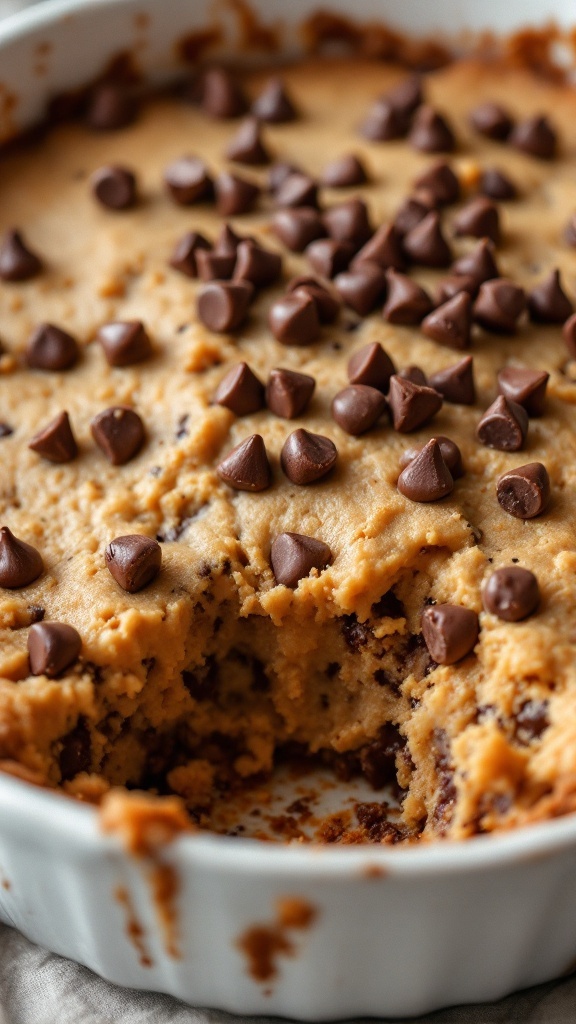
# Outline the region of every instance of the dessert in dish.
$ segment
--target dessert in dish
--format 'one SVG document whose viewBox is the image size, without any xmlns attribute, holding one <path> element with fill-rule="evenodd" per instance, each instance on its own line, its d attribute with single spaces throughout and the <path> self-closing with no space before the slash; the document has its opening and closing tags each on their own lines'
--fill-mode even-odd
<svg viewBox="0 0 576 1024">
<path fill-rule="evenodd" d="M 114 786 L 180 797 L 194 822 L 210 829 L 212 808 L 237 790 L 269 777 L 278 761 L 298 756 L 347 776 L 360 772 L 374 788 L 374 804 L 332 840 L 389 842 L 465 837 L 573 811 L 576 804 L 575 530 L 573 508 L 576 378 L 574 145 L 570 135 L 576 101 L 573 90 L 510 65 L 462 61 L 420 78 L 366 58 L 306 61 L 275 76 L 208 69 L 176 94 L 153 97 L 138 106 L 121 86 L 96 87 L 77 122 L 60 124 L 2 156 L 0 291 L 2 350 L 0 357 L 0 761 L 3 769 L 96 803 Z M 395 786 L 402 812 L 389 823 L 381 790 Z"/>
</svg>

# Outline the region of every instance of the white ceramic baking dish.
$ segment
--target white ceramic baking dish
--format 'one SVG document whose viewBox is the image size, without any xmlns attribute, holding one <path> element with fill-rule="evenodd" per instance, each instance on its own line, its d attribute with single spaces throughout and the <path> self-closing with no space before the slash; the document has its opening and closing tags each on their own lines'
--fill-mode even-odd
<svg viewBox="0 0 576 1024">
<path fill-rule="evenodd" d="M 354 1016 L 409 1016 L 450 1004 L 494 1000 L 514 990 L 559 976 L 576 966 L 576 820 L 573 816 L 496 837 L 412 849 L 287 846 L 205 835 L 181 837 L 167 848 L 163 859 L 180 887 L 174 899 L 175 918 L 168 943 L 154 896 L 153 865 L 129 856 L 118 840 L 101 832 L 95 810 L 0 774 L 0 918 L 49 949 L 79 961 L 117 984 L 167 992 L 190 1002 L 235 1011 L 321 1020 Z M 94 2 L 50 0 L 0 25 L 0 85 L 18 104 L 1 103 L 0 137 L 28 125 L 41 114 L 47 94 L 85 83 L 120 49 L 135 49 L 141 68 L 158 75 L 172 67 L 175 40 L 214 16 L 212 4 L 193 0 L 105 0 Z M 377 17 L 407 31 L 483 29 L 510 30 L 524 23 L 543 24 L 550 15 L 567 28 L 576 20 L 572 0 L 495 3 L 356 0 L 354 17 Z M 283 21 L 287 48 L 297 48 L 297 34 L 291 31 L 314 6 L 304 0 L 266 0 L 252 5 L 267 22 Z M 237 19 L 229 16 L 225 50 L 235 46 Z M 33 74 L 39 51 L 43 53 L 44 75 Z M 331 0 L 330 7 L 347 13 L 348 3 Z"/>
</svg>

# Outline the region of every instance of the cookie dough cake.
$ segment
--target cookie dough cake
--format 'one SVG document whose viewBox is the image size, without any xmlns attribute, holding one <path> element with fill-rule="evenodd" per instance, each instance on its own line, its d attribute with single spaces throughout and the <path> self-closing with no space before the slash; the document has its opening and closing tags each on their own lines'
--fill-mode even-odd
<svg viewBox="0 0 576 1024">
<path fill-rule="evenodd" d="M 275 76 L 210 68 L 178 92 L 137 103 L 128 90 L 110 83 L 90 91 L 79 120 L 58 124 L 2 156 L 0 285 L 0 768 L 95 803 L 113 786 L 181 797 L 193 821 L 210 829 L 212 807 L 241 787 L 270 776 L 278 759 L 303 756 L 345 775 L 363 774 L 377 794 L 393 784 L 402 812 L 395 825 L 369 830 L 360 818 L 353 839 L 385 841 L 467 837 L 576 809 L 576 434 L 576 254 L 576 96 L 572 89 L 508 64 L 456 63 L 421 78 L 366 58 L 306 61 Z"/>
</svg>

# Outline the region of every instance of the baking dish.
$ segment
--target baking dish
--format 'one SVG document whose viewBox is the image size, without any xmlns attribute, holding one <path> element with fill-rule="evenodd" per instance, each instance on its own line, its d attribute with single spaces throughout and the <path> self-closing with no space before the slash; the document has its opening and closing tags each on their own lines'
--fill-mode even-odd
<svg viewBox="0 0 576 1024">
<path fill-rule="evenodd" d="M 101 835 L 93 810 L 3 776 L 0 780 L 0 916 L 43 945 L 81 961 L 114 982 L 169 992 L 192 1002 L 233 1010 L 319 1019 L 360 1015 L 413 1015 L 450 1003 L 495 999 L 518 987 L 543 981 L 570 969 L 576 956 L 574 863 L 576 822 L 571 817 L 506 836 L 415 850 L 285 848 L 207 836 L 182 838 L 167 848 L 161 865 L 179 882 L 172 933 L 167 935 L 158 918 L 154 889 L 157 865 L 129 857 L 114 839 Z M 176 39 L 211 19 L 209 6 L 172 0 L 168 14 L 156 0 L 146 3 L 50 4 L 27 12 L 0 31 L 4 93 L 18 96 L 18 105 L 3 104 L 2 134 L 21 129 L 40 114 L 47 93 L 75 87 L 96 74 L 118 47 L 137 53 L 141 66 L 155 75 L 170 69 Z M 446 17 L 445 9 L 413 3 L 403 12 L 400 5 L 366 3 L 355 14 L 383 17 L 404 30 L 437 31 Z M 449 5 L 452 29 L 491 27 L 485 11 L 467 18 L 467 5 Z M 522 6 L 521 17 L 540 21 L 551 12 L 569 25 L 569 6 Z M 301 2 L 290 5 L 289 22 L 295 27 L 311 7 Z M 39 46 L 51 53 L 41 77 L 32 73 Z M 509 5 L 498 28 L 513 29 L 520 6 Z M 288 20 L 282 4 L 266 4 L 266 20 Z M 238 23 L 232 16 L 223 49 L 235 46 Z M 286 46 L 292 53 L 297 47 L 297 35 L 286 26 Z"/>
</svg>

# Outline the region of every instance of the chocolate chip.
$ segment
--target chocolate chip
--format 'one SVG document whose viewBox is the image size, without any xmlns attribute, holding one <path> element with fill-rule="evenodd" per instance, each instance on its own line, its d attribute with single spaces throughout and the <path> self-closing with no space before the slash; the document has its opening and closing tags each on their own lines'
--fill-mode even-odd
<svg viewBox="0 0 576 1024">
<path fill-rule="evenodd" d="M 273 123 L 284 123 L 294 120 L 297 116 L 297 111 L 291 99 L 287 93 L 282 78 L 274 77 L 268 81 L 259 95 L 253 103 L 251 108 L 253 115 L 262 121 Z"/>
<path fill-rule="evenodd" d="M 122 589 L 130 593 L 134 593 L 140 591 L 154 580 L 160 571 L 162 560 L 162 551 L 159 543 L 153 538 L 141 535 L 134 534 L 117 537 L 108 544 L 105 550 L 105 563 L 112 576 Z"/>
<path fill-rule="evenodd" d="M 332 323 L 338 315 L 341 305 L 339 297 L 313 277 L 302 275 L 293 279 L 289 282 L 287 290 L 299 294 L 303 293 L 312 298 L 315 302 L 320 323 Z"/>
<path fill-rule="evenodd" d="M 199 249 L 196 255 L 196 260 L 197 272 L 200 279 L 205 282 L 217 280 L 229 280 L 232 276 L 236 262 L 236 252 L 228 254 Z"/>
<path fill-rule="evenodd" d="M 347 371 L 350 383 L 365 385 L 375 388 L 385 394 L 388 390 L 390 378 L 396 371 L 394 364 L 388 354 L 379 343 L 373 342 L 364 346 L 352 355 L 348 363 Z"/>
<path fill-rule="evenodd" d="M 250 240 L 240 242 L 238 246 L 233 278 L 234 281 L 247 281 L 257 288 L 264 288 L 270 286 L 280 277 L 282 270 L 282 258 L 280 254 L 267 249 Z"/>
<path fill-rule="evenodd" d="M 209 241 L 200 233 L 193 231 L 185 234 L 176 244 L 169 262 L 170 266 L 184 274 L 193 278 L 197 276 L 198 270 L 196 256 L 199 251 L 209 251 L 211 247 Z"/>
<path fill-rule="evenodd" d="M 39 552 L 29 544 L 14 536 L 8 527 L 0 527 L 0 587 L 11 589 L 18 589 L 28 585 L 38 578 L 44 570 L 43 560 Z"/>
<path fill-rule="evenodd" d="M 144 441 L 145 431 L 142 419 L 133 409 L 125 406 L 113 406 L 100 413 L 90 423 L 93 438 L 112 465 L 123 465 L 132 459 L 139 451 Z"/>
<path fill-rule="evenodd" d="M 572 247 L 576 247 L 576 214 L 573 214 L 567 224 L 564 231 L 564 238 L 567 243 Z"/>
<path fill-rule="evenodd" d="M 375 264 L 385 270 L 391 268 L 398 270 L 404 270 L 406 263 L 402 249 L 401 236 L 393 225 L 383 224 L 358 252 L 353 261 L 354 267 L 366 262 Z"/>
<path fill-rule="evenodd" d="M 402 237 L 404 236 L 423 220 L 434 207 L 424 196 L 419 194 L 418 196 L 407 197 L 394 218 L 393 225 L 397 233 Z"/>
<path fill-rule="evenodd" d="M 101 345 L 109 365 L 117 367 L 123 367 L 139 363 L 149 358 L 152 353 L 152 347 L 150 339 L 142 322 L 138 320 L 132 321 L 118 321 L 105 324 L 100 327 L 97 333 L 97 339 Z"/>
<path fill-rule="evenodd" d="M 499 271 L 495 261 L 493 243 L 487 239 L 482 239 L 477 245 L 472 252 L 456 260 L 450 269 L 453 275 L 469 275 L 474 278 L 479 288 L 482 283 L 499 277 Z"/>
<path fill-rule="evenodd" d="M 213 185 L 212 180 L 208 173 L 206 166 L 200 158 L 191 156 L 183 156 L 166 167 L 164 174 L 164 183 L 172 199 L 179 205 L 190 205 L 211 198 L 213 193 Z"/>
<path fill-rule="evenodd" d="M 515 333 L 517 322 L 526 305 L 526 297 L 523 289 L 507 279 L 501 278 L 484 282 L 480 287 L 473 309 L 474 320 L 487 330 L 497 333 Z"/>
<path fill-rule="evenodd" d="M 454 349 L 464 349 L 470 346 L 472 319 L 472 299 L 466 291 L 461 291 L 430 313 L 422 322 L 422 330 L 425 335 L 435 341 Z"/>
<path fill-rule="evenodd" d="M 306 257 L 315 271 L 324 277 L 330 279 L 348 267 L 355 251 L 354 246 L 350 243 L 336 241 L 332 239 L 325 239 L 321 238 L 308 245 L 305 251 Z"/>
<path fill-rule="evenodd" d="M 244 236 L 239 236 L 227 222 L 221 228 L 213 250 L 216 254 L 220 255 L 235 256 L 237 252 L 238 246 L 242 241 L 249 240 Z"/>
<path fill-rule="evenodd" d="M 535 462 L 517 468 L 502 475 L 497 482 L 497 499 L 502 508 L 511 515 L 517 518 L 525 520 L 535 517 L 545 510 L 549 503 L 550 497 L 550 482 L 548 472 L 543 464 Z"/>
<path fill-rule="evenodd" d="M 439 446 L 443 461 L 449 470 L 453 480 L 460 478 L 463 474 L 462 456 L 459 448 L 452 440 L 442 435 L 437 435 L 435 439 Z M 400 469 L 403 470 L 421 453 L 424 447 L 423 445 L 418 445 L 405 450 L 400 457 Z"/>
<path fill-rule="evenodd" d="M 272 481 L 272 473 L 263 438 L 257 433 L 246 438 L 231 450 L 220 463 L 217 467 L 217 473 L 222 480 L 234 489 L 253 492 L 259 492 L 268 488 Z"/>
<path fill-rule="evenodd" d="M 472 356 L 466 356 L 458 362 L 428 377 L 429 386 L 440 392 L 445 400 L 453 404 L 468 405 L 474 405 L 476 397 L 473 370 L 473 361 Z"/>
<path fill-rule="evenodd" d="M 504 451 L 517 451 L 523 447 L 528 430 L 528 416 L 524 408 L 516 403 L 508 400 L 503 396 L 499 396 L 485 412 L 477 426 L 476 435 L 479 441 L 485 446 Z"/>
<path fill-rule="evenodd" d="M 404 380 L 407 380 L 419 386 L 427 386 L 428 383 L 426 375 L 422 369 L 416 365 L 412 364 L 397 370 L 397 376 Z"/>
<path fill-rule="evenodd" d="M 544 410 L 546 389 L 549 378 L 549 374 L 545 371 L 534 370 L 527 368 L 509 366 L 503 368 L 498 374 L 499 393 L 509 400 L 523 406 L 529 416 L 541 416 Z"/>
<path fill-rule="evenodd" d="M 202 106 L 205 112 L 217 119 L 230 119 L 238 117 L 246 111 L 248 105 L 243 92 L 236 80 L 225 70 L 218 68 L 207 70 L 203 78 L 202 85 Z"/>
<path fill-rule="evenodd" d="M 494 102 L 487 101 L 481 104 L 470 113 L 470 123 L 477 132 L 490 138 L 501 141 L 507 139 L 513 127 L 513 121 L 506 109 Z"/>
<path fill-rule="evenodd" d="M 346 154 L 333 160 L 326 165 L 320 177 L 320 181 L 323 186 L 334 188 L 342 188 L 364 184 L 369 179 L 362 161 L 355 154 Z"/>
<path fill-rule="evenodd" d="M 312 242 L 324 236 L 326 232 L 319 212 L 315 209 L 308 207 L 301 207 L 292 209 L 283 209 L 276 212 L 272 221 L 272 229 L 287 248 L 295 252 L 302 252 Z"/>
<path fill-rule="evenodd" d="M 467 205 L 462 208 L 456 216 L 453 223 L 454 232 L 456 236 L 470 236 L 478 238 L 489 238 L 497 245 L 500 239 L 500 226 L 498 209 L 493 202 L 483 196 L 478 196 L 470 201 Z"/>
<path fill-rule="evenodd" d="M 385 100 L 378 100 L 371 107 L 366 118 L 360 127 L 360 133 L 367 139 L 371 141 L 390 141 L 401 137 L 406 134 L 407 126 L 400 114 Z"/>
<path fill-rule="evenodd" d="M 444 278 L 440 283 L 436 295 L 438 305 L 441 305 L 463 292 L 474 298 L 479 290 L 479 284 L 475 278 L 471 275 L 465 274 L 460 275 L 455 274 Z"/>
<path fill-rule="evenodd" d="M 7 282 L 16 282 L 28 280 L 35 277 L 41 273 L 43 266 L 41 259 L 28 248 L 21 232 L 16 229 L 11 229 L 6 232 L 0 242 L 0 279 Z"/>
<path fill-rule="evenodd" d="M 451 263 L 452 255 L 450 248 L 443 235 L 438 212 L 432 211 L 403 237 L 403 250 L 414 263 L 430 267 L 446 267 Z"/>
<path fill-rule="evenodd" d="M 275 200 L 278 207 L 298 208 L 305 207 L 318 208 L 318 190 L 316 182 L 308 175 L 298 172 L 288 175 L 275 191 Z"/>
<path fill-rule="evenodd" d="M 217 333 L 226 333 L 236 330 L 243 322 L 247 314 L 249 305 L 254 292 L 253 286 L 247 282 L 239 281 L 232 282 L 226 281 L 215 281 L 205 285 L 200 292 L 197 299 L 197 311 L 200 321 L 211 330 Z"/>
<path fill-rule="evenodd" d="M 365 316 L 373 310 L 384 295 L 386 284 L 384 272 L 378 265 L 368 262 L 363 262 L 336 276 L 334 280 L 334 285 L 343 302 L 361 316 Z"/>
<path fill-rule="evenodd" d="M 562 288 L 559 271 L 555 268 L 545 280 L 529 292 L 527 301 L 529 314 L 532 321 L 539 323 L 563 323 L 573 314 L 573 305 Z"/>
<path fill-rule="evenodd" d="M 262 165 L 270 162 L 270 156 L 262 140 L 259 122 L 257 118 L 251 117 L 244 121 L 226 148 L 225 156 L 228 160 L 247 165 Z"/>
<path fill-rule="evenodd" d="M 43 429 L 35 435 L 29 443 L 28 447 L 49 461 L 55 463 L 62 464 L 72 461 L 78 454 L 77 444 L 72 431 L 68 414 L 64 410 Z"/>
<path fill-rule="evenodd" d="M 223 217 L 238 215 L 249 212 L 254 207 L 260 192 L 258 185 L 234 174 L 223 172 L 218 175 L 214 183 L 217 211 Z"/>
<path fill-rule="evenodd" d="M 31 368 L 49 371 L 61 371 L 71 368 L 77 361 L 79 354 L 79 348 L 77 342 L 71 335 L 54 325 L 44 322 L 36 327 L 29 339 L 26 348 L 26 362 Z"/>
<path fill-rule="evenodd" d="M 136 118 L 138 108 L 135 97 L 124 87 L 118 84 L 106 83 L 100 85 L 93 91 L 89 101 L 86 117 L 87 123 L 94 129 L 103 131 L 116 130 L 131 124 Z"/>
<path fill-rule="evenodd" d="M 62 781 L 66 781 L 75 777 L 78 773 L 89 771 L 91 764 L 91 741 L 86 719 L 81 717 L 75 727 L 62 738 L 62 747 L 58 760 Z"/>
<path fill-rule="evenodd" d="M 100 168 L 91 175 L 90 182 L 93 194 L 102 206 L 112 210 L 124 210 L 135 206 L 137 196 L 136 189 L 136 179 L 133 171 L 119 165 L 109 165 Z"/>
<path fill-rule="evenodd" d="M 455 137 L 446 119 L 430 106 L 422 105 L 416 112 L 409 136 L 409 141 L 414 148 L 424 152 L 449 152 L 455 148 Z"/>
<path fill-rule="evenodd" d="M 312 343 L 318 338 L 320 331 L 320 326 L 316 304 L 310 296 L 306 294 L 289 293 L 272 304 L 269 314 L 268 322 L 274 337 L 284 345 L 306 346 Z"/>
<path fill-rule="evenodd" d="M 422 615 L 422 632 L 429 654 L 437 664 L 450 665 L 459 661 L 472 652 L 478 640 L 479 632 L 478 616 L 473 610 L 450 604 L 438 604 L 425 609 Z"/>
<path fill-rule="evenodd" d="M 293 483 L 301 485 L 309 484 L 324 477 L 335 465 L 338 453 L 335 444 L 327 437 L 309 432 L 303 428 L 299 428 L 288 436 L 281 451 L 281 465 L 285 474 Z"/>
<path fill-rule="evenodd" d="M 392 108 L 405 118 L 414 113 L 417 108 L 423 104 L 424 100 L 421 77 L 417 74 L 413 74 L 402 80 L 388 91 L 382 99 L 390 104 Z"/>
<path fill-rule="evenodd" d="M 416 189 L 424 189 L 431 193 L 437 206 L 449 205 L 458 201 L 460 197 L 460 182 L 450 165 L 444 162 L 438 162 L 433 165 L 417 178 L 414 184 Z"/>
<path fill-rule="evenodd" d="M 338 242 L 343 242 L 351 244 L 358 250 L 374 233 L 370 223 L 367 207 L 364 201 L 358 198 L 354 198 L 342 203 L 331 207 L 323 215 L 323 222 L 330 238 Z"/>
<path fill-rule="evenodd" d="M 67 624 L 49 621 L 36 623 L 31 626 L 28 637 L 28 650 L 31 674 L 36 675 L 45 675 L 50 678 L 55 678 L 76 661 L 80 653 L 82 642 L 80 635 L 75 628 Z"/>
<path fill-rule="evenodd" d="M 491 199 L 500 201 L 511 200 L 517 197 L 518 191 L 516 186 L 509 177 L 502 172 L 496 169 L 488 169 L 482 172 L 479 181 L 479 191 L 484 195 Z"/>
<path fill-rule="evenodd" d="M 394 429 L 402 433 L 411 432 L 428 422 L 440 409 L 443 403 L 442 396 L 432 388 L 414 383 L 397 375 L 393 375 L 390 380 L 388 403 L 392 416 Z"/>
<path fill-rule="evenodd" d="M 315 388 L 315 380 L 311 376 L 286 369 L 278 368 L 270 371 L 266 389 L 266 403 L 271 412 L 279 417 L 287 419 L 294 419 L 306 411 Z"/>
<path fill-rule="evenodd" d="M 316 569 L 321 572 L 332 561 L 332 555 L 329 547 L 324 542 L 304 535 L 293 533 L 284 533 L 277 536 L 272 543 L 270 554 L 271 567 L 277 584 L 296 589 L 300 580 L 308 577 L 312 569 Z"/>
<path fill-rule="evenodd" d="M 515 566 L 498 569 L 489 577 L 482 591 L 482 598 L 485 610 L 508 622 L 516 622 L 526 618 L 534 612 L 540 600 L 538 582 L 534 574 L 528 570 Z"/>
<path fill-rule="evenodd" d="M 386 400 L 382 392 L 370 386 L 361 384 L 353 384 L 340 391 L 334 398 L 331 406 L 332 416 L 336 423 L 347 433 L 353 436 L 359 436 L 373 427 L 381 417 L 386 407 Z"/>
<path fill-rule="evenodd" d="M 401 472 L 397 484 L 398 490 L 406 497 L 415 502 L 430 502 L 438 500 L 448 495 L 453 491 L 454 483 L 451 473 L 443 458 L 440 445 L 437 440 L 433 438 L 426 444 Z"/>
<path fill-rule="evenodd" d="M 0 421 L 0 439 L 10 436 L 14 433 L 14 429 L 8 424 L 6 422 Z"/>
<path fill-rule="evenodd" d="M 562 330 L 563 338 L 568 350 L 569 354 L 572 359 L 576 359 L 576 314 L 573 314 L 565 323 Z"/>
<path fill-rule="evenodd" d="M 213 399 L 214 403 L 227 407 L 238 416 L 248 415 L 258 411 L 264 406 L 264 385 L 245 362 L 241 362 L 230 369 L 221 381 L 217 388 Z"/>
<path fill-rule="evenodd" d="M 556 133 L 546 116 L 536 115 L 522 122 L 518 123 L 511 133 L 509 141 L 516 148 L 532 156 L 542 159 L 551 159 L 556 155 L 557 143 Z"/>
<path fill-rule="evenodd" d="M 432 302 L 425 290 L 410 278 L 393 270 L 389 270 L 386 274 L 386 278 L 388 289 L 387 299 L 382 311 L 383 318 L 393 324 L 413 325 L 419 324 L 422 320 L 432 309 Z"/>
</svg>

